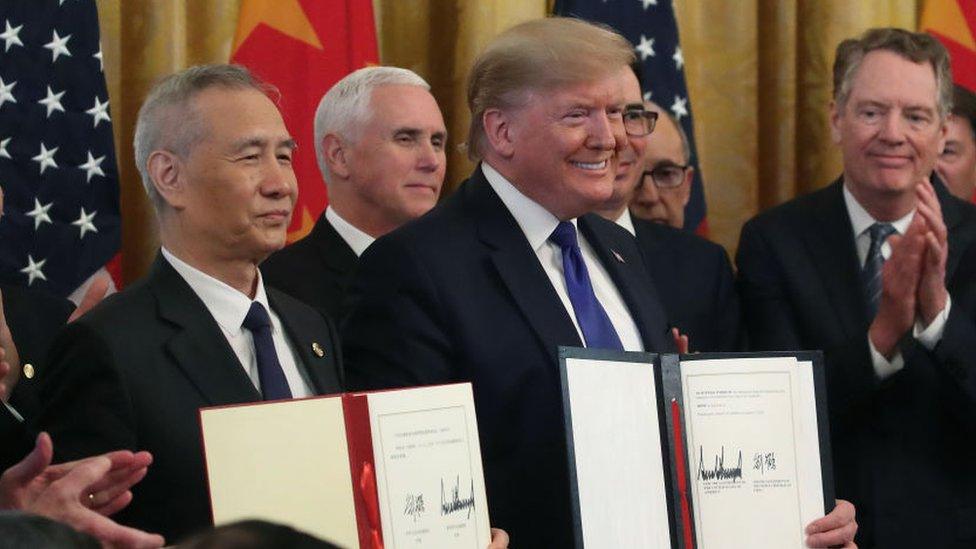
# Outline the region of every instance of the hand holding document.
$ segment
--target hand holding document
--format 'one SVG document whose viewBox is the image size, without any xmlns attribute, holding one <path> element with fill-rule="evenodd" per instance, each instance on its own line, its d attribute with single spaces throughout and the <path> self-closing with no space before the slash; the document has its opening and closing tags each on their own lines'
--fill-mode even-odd
<svg viewBox="0 0 976 549">
<path fill-rule="evenodd" d="M 470 384 L 457 384 L 203 409 L 201 419 L 214 520 L 217 525 L 252 516 L 287 524 L 343 546 L 367 548 L 453 547 L 484 549 L 491 540 L 476 419 Z"/>
</svg>

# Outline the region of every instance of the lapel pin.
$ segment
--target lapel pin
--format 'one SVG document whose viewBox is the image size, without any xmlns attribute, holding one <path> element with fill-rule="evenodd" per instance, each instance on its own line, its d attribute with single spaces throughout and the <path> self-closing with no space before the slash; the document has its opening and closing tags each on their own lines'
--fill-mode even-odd
<svg viewBox="0 0 976 549">
<path fill-rule="evenodd" d="M 617 261 L 623 264 L 627 263 L 626 262 L 622 255 L 617 251 L 613 249 L 610 250 Z"/>
<path fill-rule="evenodd" d="M 325 354 L 324 350 L 321 345 L 317 342 L 313 342 L 311 346 L 313 352 L 317 357 L 322 358 Z"/>
<path fill-rule="evenodd" d="M 35 369 L 31 363 L 25 363 L 22 370 L 24 376 L 28 379 L 32 379 L 35 374 Z"/>
</svg>

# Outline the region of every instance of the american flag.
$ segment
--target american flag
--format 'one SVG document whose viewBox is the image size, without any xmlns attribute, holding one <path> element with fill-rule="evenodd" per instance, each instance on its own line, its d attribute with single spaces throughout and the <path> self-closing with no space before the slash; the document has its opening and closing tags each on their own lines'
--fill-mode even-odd
<svg viewBox="0 0 976 549">
<path fill-rule="evenodd" d="M 118 179 L 108 95 L 104 77 L 95 0 L 0 0 L 0 185 L 5 195 L 0 223 L 0 282 L 25 285 L 67 296 L 118 254 L 121 237 Z"/>
<path fill-rule="evenodd" d="M 692 112 L 684 74 L 684 58 L 680 46 L 676 18 L 671 0 L 556 0 L 555 14 L 575 17 L 608 25 L 618 31 L 634 45 L 635 53 L 640 64 L 641 82 L 645 100 L 650 100 L 670 111 L 681 124 L 689 138 L 692 152 L 691 164 L 695 167 L 690 199 L 685 211 L 685 229 L 703 233 L 707 232 L 705 202 L 700 168 L 697 161 L 692 120 Z"/>
</svg>

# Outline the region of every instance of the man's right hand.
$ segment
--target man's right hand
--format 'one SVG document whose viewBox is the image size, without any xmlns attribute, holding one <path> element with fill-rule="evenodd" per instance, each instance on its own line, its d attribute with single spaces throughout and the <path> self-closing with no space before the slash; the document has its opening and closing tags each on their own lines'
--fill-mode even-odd
<svg viewBox="0 0 976 549">
<path fill-rule="evenodd" d="M 14 386 L 18 382 L 20 371 L 20 365 L 19 356 L 6 320 L 3 308 L 3 303 L 2 294 L 0 294 L 0 400 L 6 402 Z"/>
<path fill-rule="evenodd" d="M 927 226 L 922 216 L 915 215 L 904 236 L 893 235 L 888 240 L 891 250 L 891 255 L 882 267 L 882 288 L 878 311 L 869 329 L 869 337 L 876 350 L 889 360 L 895 353 L 898 342 L 905 333 L 913 327 L 916 315 L 917 294 L 923 257 L 926 247 L 926 238 Z"/>
</svg>

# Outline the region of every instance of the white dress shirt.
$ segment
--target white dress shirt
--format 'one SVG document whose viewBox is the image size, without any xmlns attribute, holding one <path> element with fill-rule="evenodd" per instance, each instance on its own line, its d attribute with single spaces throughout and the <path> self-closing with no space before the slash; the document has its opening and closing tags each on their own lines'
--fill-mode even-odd
<svg viewBox="0 0 976 549">
<path fill-rule="evenodd" d="M 215 278 L 195 268 L 176 257 L 164 247 L 161 253 L 202 301 L 219 326 L 247 375 L 257 389 L 261 390 L 252 334 L 241 326 L 253 302 L 246 295 Z M 254 301 L 261 303 L 269 313 L 272 325 L 272 337 L 278 358 L 293 397 L 298 398 L 315 395 L 305 374 L 298 366 L 297 355 L 283 328 L 279 317 L 269 305 L 261 276 L 259 271 Z"/>
<path fill-rule="evenodd" d="M 876 221 L 860 204 L 844 184 L 843 189 L 844 201 L 851 221 L 859 263 L 862 269 L 866 261 L 871 241 L 869 229 Z M 913 329 L 913 336 L 928 349 L 932 351 L 941 339 L 951 306 L 951 298 L 947 298 L 945 307 L 927 327 L 921 324 L 921 319 L 917 318 Z M 868 341 L 874 369 L 879 379 L 884 379 L 904 368 L 904 359 L 899 349 L 889 361 L 879 352 L 868 337 Z M 899 235 L 904 235 L 914 216 L 916 210 L 912 210 L 907 215 L 890 223 Z M 886 241 L 881 248 L 882 255 L 886 261 L 891 256 L 891 245 Z"/>
<path fill-rule="evenodd" d="M 481 168 L 487 180 L 517 222 L 553 286 L 576 329 L 581 341 L 585 341 L 568 294 L 563 272 L 562 248 L 548 240 L 560 220 L 543 207 L 526 196 L 487 163 L 483 162 Z M 644 351 L 639 330 L 613 281 L 586 239 L 577 231 L 578 241 L 596 298 L 604 308 L 625 350 L 630 351 Z M 576 218 L 570 221 L 576 227 Z"/>
<path fill-rule="evenodd" d="M 616 221 L 617 224 L 628 231 L 628 232 L 636 237 L 636 232 L 631 215 L 629 209 L 625 209 L 621 215 Z"/>
<path fill-rule="evenodd" d="M 329 223 L 330 223 L 340 236 L 350 247 L 358 258 L 372 244 L 375 239 L 373 237 L 359 229 L 340 216 L 330 205 L 327 208 L 324 215 Z"/>
</svg>

